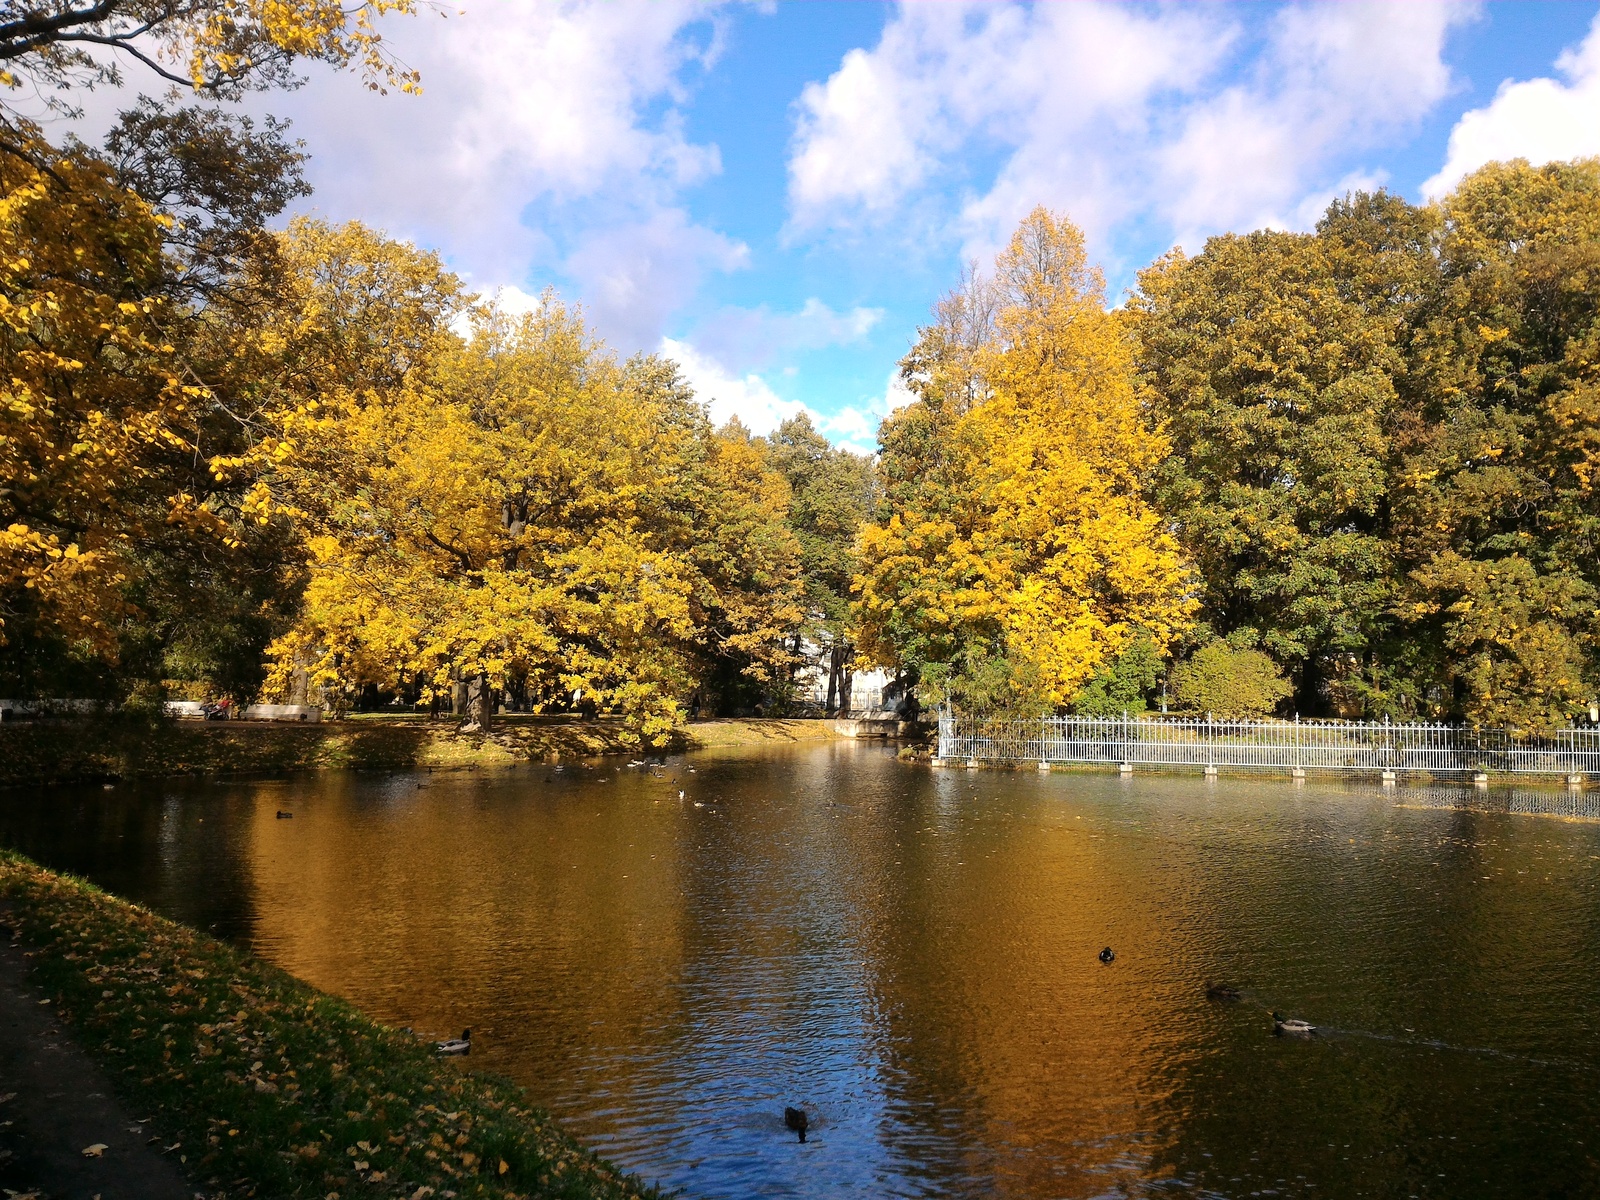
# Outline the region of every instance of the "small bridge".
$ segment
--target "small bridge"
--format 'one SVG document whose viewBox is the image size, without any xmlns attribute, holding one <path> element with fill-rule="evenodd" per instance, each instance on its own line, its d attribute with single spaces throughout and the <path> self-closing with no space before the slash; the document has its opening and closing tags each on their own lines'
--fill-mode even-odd
<svg viewBox="0 0 1600 1200">
<path fill-rule="evenodd" d="M 940 716 L 936 765 L 1036 763 L 1040 769 L 1067 763 L 1117 764 L 1125 773 L 1138 766 L 1202 768 L 1206 771 L 1262 769 L 1302 776 L 1309 770 L 1373 772 L 1393 781 L 1400 772 L 1464 775 L 1486 783 L 1489 773 L 1556 775 L 1581 785 L 1585 776 L 1600 777 L 1600 726 L 1573 727 L 1539 735 L 1509 730 L 1420 723 L 1214 720 L 1203 718 L 1131 718 L 1048 717 L 1037 719 L 979 719 L 944 711 Z"/>
</svg>

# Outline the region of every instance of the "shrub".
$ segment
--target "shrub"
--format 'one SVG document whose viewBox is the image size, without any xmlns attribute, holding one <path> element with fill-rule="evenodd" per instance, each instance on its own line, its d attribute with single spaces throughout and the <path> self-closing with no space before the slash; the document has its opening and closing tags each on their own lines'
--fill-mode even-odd
<svg viewBox="0 0 1600 1200">
<path fill-rule="evenodd" d="M 1174 668 L 1171 678 L 1171 690 L 1179 708 L 1187 711 L 1210 713 L 1218 717 L 1245 717 L 1268 715 L 1293 691 L 1275 662 L 1266 653 L 1253 649 L 1238 649 L 1219 639 L 1198 650 L 1186 661 Z"/>
<path fill-rule="evenodd" d="M 1142 714 L 1146 709 L 1146 696 L 1157 684 L 1161 671 L 1161 656 L 1150 637 L 1142 632 L 1113 660 L 1102 667 L 1073 702 L 1073 710 L 1077 715 L 1107 718 Z"/>
</svg>

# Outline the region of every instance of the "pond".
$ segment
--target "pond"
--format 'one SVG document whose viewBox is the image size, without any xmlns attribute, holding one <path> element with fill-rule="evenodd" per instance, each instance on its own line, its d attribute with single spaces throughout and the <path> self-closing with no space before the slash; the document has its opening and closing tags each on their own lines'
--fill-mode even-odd
<svg viewBox="0 0 1600 1200">
<path fill-rule="evenodd" d="M 442 1036 L 473 1028 L 472 1065 L 513 1076 L 583 1140 L 644 1177 L 696 1197 L 1568 1196 L 1600 1191 L 1600 799 L 1557 791 L 1508 793 L 1144 774 L 933 771 L 871 744 L 825 743 L 774 751 L 692 755 L 634 768 L 614 759 L 478 773 L 321 775 L 232 783 L 177 782 L 0 793 L 0 838 L 39 859 L 244 945 L 381 1020 Z M 1273 1008 L 1318 1025 L 1312 1037 L 1273 1036 Z M 813 1126 L 803 1146 L 782 1125 L 785 1105 L 805 1107 Z M 1240 988 L 1236 1003 L 1208 1000 L 1208 982 Z"/>
</svg>

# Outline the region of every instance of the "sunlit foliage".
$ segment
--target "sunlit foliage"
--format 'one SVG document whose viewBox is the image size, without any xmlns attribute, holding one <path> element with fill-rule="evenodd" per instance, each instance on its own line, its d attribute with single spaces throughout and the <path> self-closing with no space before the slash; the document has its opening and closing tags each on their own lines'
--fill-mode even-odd
<svg viewBox="0 0 1600 1200">
<path fill-rule="evenodd" d="M 1165 650 L 1191 609 L 1178 547 L 1143 494 L 1144 481 L 1165 452 L 1166 440 L 1141 414 L 1133 391 L 1131 350 L 1119 318 L 1105 309 L 1103 281 L 1089 265 L 1078 229 L 1040 208 L 1023 223 L 988 277 L 973 273 L 941 305 L 904 364 L 905 377 L 919 399 L 885 423 L 881 436 L 885 499 L 879 521 L 863 530 L 859 614 L 864 652 L 876 661 L 915 670 L 926 684 L 971 706 L 1065 706 L 1104 665 L 1140 635 Z"/>
<path fill-rule="evenodd" d="M 486 723 L 495 693 L 536 708 L 579 707 L 624 713 L 649 737 L 662 736 L 676 724 L 685 698 L 741 676 L 766 683 L 786 661 L 783 640 L 799 620 L 797 547 L 785 521 L 790 489 L 758 445 L 738 426 L 715 432 L 670 363 L 644 357 L 620 362 L 587 332 L 579 315 L 548 295 L 533 313 L 515 319 L 486 307 L 465 311 L 460 285 L 433 257 L 353 225 L 337 229 L 299 221 L 285 249 L 293 300 L 278 316 L 284 402 L 280 431 L 237 464 L 246 469 L 274 460 L 262 478 L 263 504 L 287 512 L 305 530 L 312 563 L 301 618 L 275 645 L 272 686 L 283 693 L 318 688 L 335 703 L 362 682 L 434 696 L 467 686 L 475 722 Z M 466 341 L 449 327 L 463 313 L 472 324 Z"/>
<path fill-rule="evenodd" d="M 1590 160 L 1533 169 L 1523 163 L 1486 166 L 1435 207 L 1419 209 L 1389 195 L 1357 195 L 1334 203 L 1313 234 L 1261 233 L 1213 238 L 1195 259 L 1171 258 L 1146 272 L 1134 307 L 1145 400 L 1171 433 L 1174 455 L 1158 472 L 1158 495 L 1205 580 L 1203 622 L 1193 639 L 1244 633 L 1295 675 L 1295 708 L 1307 714 L 1425 716 L 1549 728 L 1584 708 L 1600 684 L 1600 545 L 1595 488 L 1600 455 L 1600 307 L 1600 163 Z"/>
</svg>

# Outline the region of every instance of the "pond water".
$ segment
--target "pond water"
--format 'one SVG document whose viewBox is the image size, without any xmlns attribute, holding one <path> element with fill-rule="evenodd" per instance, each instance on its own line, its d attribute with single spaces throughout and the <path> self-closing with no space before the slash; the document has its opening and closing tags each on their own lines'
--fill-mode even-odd
<svg viewBox="0 0 1600 1200">
<path fill-rule="evenodd" d="M 1147 775 L 930 771 L 869 744 L 831 743 L 765 753 L 701 754 L 634 769 L 614 760 L 483 774 L 332 774 L 226 784 L 190 782 L 0 793 L 0 838 L 30 855 L 242 944 L 384 1021 L 442 1035 L 473 1027 L 473 1065 L 513 1076 L 589 1144 L 648 1179 L 697 1197 L 1570 1196 L 1600 1192 L 1600 796 L 1547 792 L 1503 793 Z M 1311 1038 L 1273 1037 L 1274 1007 L 1320 1026 Z M 806 1145 L 782 1127 L 786 1104 L 812 1114 Z M 1241 988 L 1239 1003 L 1208 1001 L 1208 981 Z"/>
</svg>

